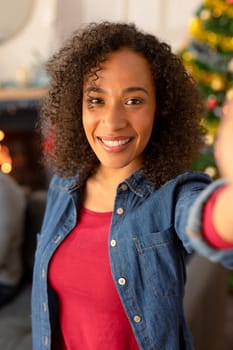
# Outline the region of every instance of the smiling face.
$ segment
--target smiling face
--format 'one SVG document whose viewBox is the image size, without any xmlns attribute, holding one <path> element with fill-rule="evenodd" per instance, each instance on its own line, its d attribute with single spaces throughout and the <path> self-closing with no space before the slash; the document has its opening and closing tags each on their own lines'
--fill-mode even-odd
<svg viewBox="0 0 233 350">
<path fill-rule="evenodd" d="M 150 138 L 153 126 L 156 108 L 155 97 L 155 88 L 149 64 L 144 57 L 128 49 L 122 49 L 108 55 L 106 60 L 101 66 L 101 70 L 97 72 L 98 77 L 97 81 L 95 75 L 88 78 L 84 83 L 83 96 L 83 125 L 87 139 L 90 145 L 100 162 L 100 168 L 115 170 L 122 169 L 127 177 L 142 166 L 143 152 Z"/>
</svg>

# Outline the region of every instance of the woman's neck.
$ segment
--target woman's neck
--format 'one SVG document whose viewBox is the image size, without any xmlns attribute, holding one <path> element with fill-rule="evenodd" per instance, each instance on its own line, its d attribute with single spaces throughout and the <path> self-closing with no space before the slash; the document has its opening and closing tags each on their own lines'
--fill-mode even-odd
<svg viewBox="0 0 233 350">
<path fill-rule="evenodd" d="M 117 169 L 113 169 L 102 166 L 100 166 L 93 175 L 93 177 L 95 181 L 104 186 L 106 186 L 110 189 L 111 188 L 116 191 L 117 186 L 127 178 L 132 175 L 135 171 L 139 170 L 140 167 L 136 167 L 138 168 L 128 166 L 123 168 Z"/>
<path fill-rule="evenodd" d="M 108 211 L 113 211 L 115 198 L 116 194 L 116 190 L 119 184 L 132 174 L 134 171 L 130 173 L 129 171 L 125 171 L 125 169 L 108 169 L 103 167 L 99 167 L 95 173 L 87 179 L 84 192 L 83 206 L 88 209 L 99 212 Z"/>
</svg>

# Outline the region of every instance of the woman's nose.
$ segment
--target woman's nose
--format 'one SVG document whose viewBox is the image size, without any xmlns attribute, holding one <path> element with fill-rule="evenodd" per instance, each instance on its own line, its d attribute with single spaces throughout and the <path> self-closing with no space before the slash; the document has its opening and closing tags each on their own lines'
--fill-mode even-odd
<svg viewBox="0 0 233 350">
<path fill-rule="evenodd" d="M 127 117 L 123 107 L 117 105 L 113 105 L 115 106 L 110 106 L 105 112 L 103 117 L 103 121 L 105 125 L 106 126 L 113 130 L 117 130 L 126 127 L 127 123 Z"/>
</svg>

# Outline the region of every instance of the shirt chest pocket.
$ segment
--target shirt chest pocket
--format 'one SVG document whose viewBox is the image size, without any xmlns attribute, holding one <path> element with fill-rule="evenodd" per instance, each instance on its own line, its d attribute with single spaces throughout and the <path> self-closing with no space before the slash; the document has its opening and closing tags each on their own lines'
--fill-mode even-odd
<svg viewBox="0 0 233 350">
<path fill-rule="evenodd" d="M 139 261 L 141 272 L 146 288 L 151 288 L 155 297 L 163 296 L 180 296 L 184 283 L 184 266 L 182 256 L 181 248 L 177 241 L 178 240 L 172 228 L 171 228 L 164 231 L 148 233 L 142 233 L 140 236 L 134 237 L 134 241 Z"/>
</svg>

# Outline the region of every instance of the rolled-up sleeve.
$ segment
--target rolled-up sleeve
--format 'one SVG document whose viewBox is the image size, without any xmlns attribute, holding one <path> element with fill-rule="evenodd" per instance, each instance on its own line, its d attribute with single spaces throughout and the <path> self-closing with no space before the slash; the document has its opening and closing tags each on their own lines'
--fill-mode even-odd
<svg viewBox="0 0 233 350">
<path fill-rule="evenodd" d="M 219 262 L 223 264 L 227 268 L 233 269 L 233 249 L 220 250 L 214 248 L 205 241 L 203 237 L 202 230 L 202 218 L 203 208 L 208 199 L 213 193 L 216 189 L 225 184 L 225 180 L 221 179 L 213 182 L 204 189 L 199 195 L 190 209 L 187 224 L 186 231 L 190 239 L 190 242 L 194 250 L 198 252 L 199 254 L 204 256 L 214 262 Z"/>
</svg>

